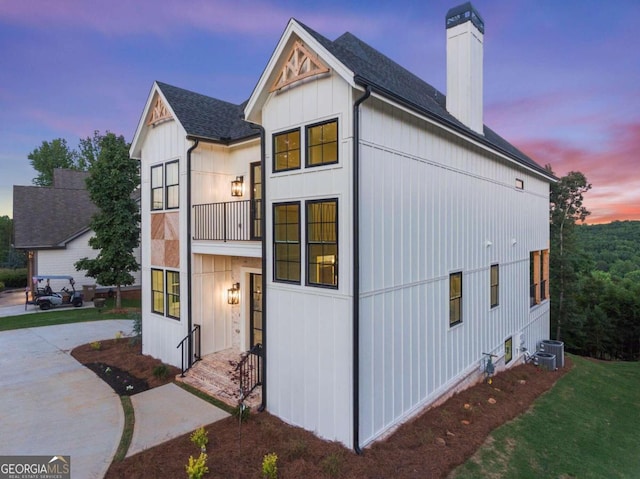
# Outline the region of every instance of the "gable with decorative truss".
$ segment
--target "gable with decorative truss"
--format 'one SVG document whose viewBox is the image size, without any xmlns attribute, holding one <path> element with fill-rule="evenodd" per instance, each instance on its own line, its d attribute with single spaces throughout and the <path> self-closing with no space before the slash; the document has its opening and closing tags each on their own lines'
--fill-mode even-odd
<svg viewBox="0 0 640 479">
<path fill-rule="evenodd" d="M 153 106 L 150 111 L 149 118 L 147 125 L 156 126 L 161 123 L 167 121 L 174 119 L 171 114 L 159 95 L 157 95 Z"/>
<path fill-rule="evenodd" d="M 270 90 L 272 92 L 299 81 L 316 75 L 320 75 L 331 71 L 318 57 L 307 49 L 300 41 L 296 41 L 291 49 L 286 61 Z"/>
</svg>

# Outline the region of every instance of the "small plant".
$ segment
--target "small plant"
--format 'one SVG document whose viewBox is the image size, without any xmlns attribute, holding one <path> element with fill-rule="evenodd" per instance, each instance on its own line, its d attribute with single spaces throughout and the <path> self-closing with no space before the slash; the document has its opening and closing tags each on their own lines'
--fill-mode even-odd
<svg viewBox="0 0 640 479">
<path fill-rule="evenodd" d="M 100 341 L 94 341 L 90 343 L 91 349 L 97 351 L 101 349 L 101 345 L 102 346 Z"/>
<path fill-rule="evenodd" d="M 155 366 L 152 371 L 154 377 L 161 380 L 165 379 L 168 375 L 169 374 L 169 370 L 166 364 L 162 363 L 163 364 L 157 365 Z"/>
<path fill-rule="evenodd" d="M 131 345 L 136 345 L 140 342 L 142 335 L 142 318 L 140 312 L 136 312 L 129 315 L 133 320 L 132 332 L 132 336 L 129 341 Z"/>
<path fill-rule="evenodd" d="M 305 440 L 297 438 L 291 438 L 287 443 L 287 447 L 285 453 L 285 459 L 290 460 L 294 460 L 303 457 L 307 452 L 308 446 Z"/>
<path fill-rule="evenodd" d="M 189 456 L 189 461 L 185 468 L 189 479 L 201 479 L 209 470 L 206 464 L 207 458 L 207 454 L 201 452 L 198 458 L 194 460 L 193 456 Z"/>
<path fill-rule="evenodd" d="M 327 476 L 333 477 L 337 477 L 340 473 L 342 466 L 343 458 L 340 453 L 331 453 L 322 460 L 321 465 L 322 469 Z"/>
<path fill-rule="evenodd" d="M 262 473 L 264 478 L 269 479 L 277 479 L 278 475 L 277 462 L 278 456 L 274 453 L 269 453 L 264 456 L 262 464 Z"/>
<path fill-rule="evenodd" d="M 201 452 L 206 452 L 206 446 L 209 441 L 207 432 L 204 427 L 200 427 L 193 432 L 190 436 L 190 440 L 197 446 L 200 448 Z"/>
<path fill-rule="evenodd" d="M 120 340 L 123 336 L 123 335 L 122 331 L 118 331 L 115 335 L 115 339 L 118 340 Z"/>
<path fill-rule="evenodd" d="M 249 419 L 250 413 L 250 407 L 247 406 L 243 403 L 234 409 L 233 416 L 241 422 L 243 423 L 247 421 Z"/>
</svg>

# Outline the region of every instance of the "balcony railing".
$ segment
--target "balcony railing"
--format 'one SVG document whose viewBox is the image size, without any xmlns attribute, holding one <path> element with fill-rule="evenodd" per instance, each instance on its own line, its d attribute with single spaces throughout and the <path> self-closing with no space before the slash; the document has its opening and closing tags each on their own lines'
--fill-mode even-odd
<svg viewBox="0 0 640 479">
<path fill-rule="evenodd" d="M 213 203 L 193 205 L 194 219 L 193 240 L 240 241 L 255 241 L 261 239 L 262 227 L 260 212 L 261 200 L 245 200 L 229 202 Z"/>
</svg>

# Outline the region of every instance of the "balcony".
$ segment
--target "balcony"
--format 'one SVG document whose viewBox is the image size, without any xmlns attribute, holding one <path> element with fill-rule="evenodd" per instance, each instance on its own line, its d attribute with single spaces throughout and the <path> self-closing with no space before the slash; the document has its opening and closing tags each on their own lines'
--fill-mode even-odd
<svg viewBox="0 0 640 479">
<path fill-rule="evenodd" d="M 261 200 L 244 200 L 239 201 L 193 205 L 194 220 L 193 225 L 193 240 L 230 241 L 259 241 L 262 236 L 261 205 Z"/>
</svg>

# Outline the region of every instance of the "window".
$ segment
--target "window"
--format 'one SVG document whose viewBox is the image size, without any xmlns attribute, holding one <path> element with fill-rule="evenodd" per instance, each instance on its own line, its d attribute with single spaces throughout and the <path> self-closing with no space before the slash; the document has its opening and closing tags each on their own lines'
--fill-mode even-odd
<svg viewBox="0 0 640 479">
<path fill-rule="evenodd" d="M 491 265 L 490 272 L 490 304 L 491 308 L 498 306 L 499 302 L 499 265 Z"/>
<path fill-rule="evenodd" d="M 462 272 L 459 272 L 450 274 L 450 282 L 449 286 L 450 296 L 450 326 L 453 326 L 462 322 Z"/>
<path fill-rule="evenodd" d="M 520 179 L 516 178 L 515 183 L 516 190 L 517 189 L 523 190 L 524 188 L 524 183 L 522 179 Z"/>
<path fill-rule="evenodd" d="M 548 299 L 549 297 L 549 249 L 546 250 L 530 252 L 530 306 L 532 307 Z"/>
<path fill-rule="evenodd" d="M 513 356 L 512 337 L 509 337 L 506 341 L 505 339 L 504 348 L 505 360 L 505 364 L 507 364 L 512 360 Z"/>
<path fill-rule="evenodd" d="M 301 265 L 300 252 L 300 203 L 297 202 L 293 203 L 288 203 L 274 204 L 273 213 L 273 218 L 274 274 L 274 281 L 278 281 L 296 283 L 300 283 L 300 269 Z"/>
<path fill-rule="evenodd" d="M 334 163 L 338 163 L 338 143 L 337 139 L 338 123 L 337 119 L 332 121 L 307 127 L 306 134 L 306 148 L 307 152 L 306 159 L 306 166 L 316 166 Z"/>
<path fill-rule="evenodd" d="M 179 272 L 173 271 L 166 271 L 166 276 L 167 292 L 166 296 L 167 306 L 167 316 L 177 319 L 180 319 L 180 281 Z"/>
<path fill-rule="evenodd" d="M 260 161 L 250 164 L 251 178 L 251 200 L 252 215 L 251 230 L 250 234 L 252 239 L 258 239 L 262 238 L 262 178 L 261 173 L 262 169 Z"/>
<path fill-rule="evenodd" d="M 273 135 L 273 149 L 274 165 L 273 170 L 276 172 L 300 168 L 300 129 L 295 130 Z"/>
<path fill-rule="evenodd" d="M 306 201 L 306 236 L 307 246 L 306 250 L 307 262 L 307 285 L 338 287 L 338 251 L 337 230 L 338 226 L 337 217 L 337 199 Z"/>
<path fill-rule="evenodd" d="M 152 312 L 160 314 L 164 314 L 164 283 L 163 270 L 153 269 L 151 271 L 152 306 L 151 306 Z"/>
<path fill-rule="evenodd" d="M 163 165 L 160 165 L 151 167 L 151 210 L 160 210 L 164 208 L 163 195 Z"/>
<path fill-rule="evenodd" d="M 179 207 L 179 165 L 178 160 L 165 164 L 166 193 L 166 209 L 174 209 Z"/>
</svg>

